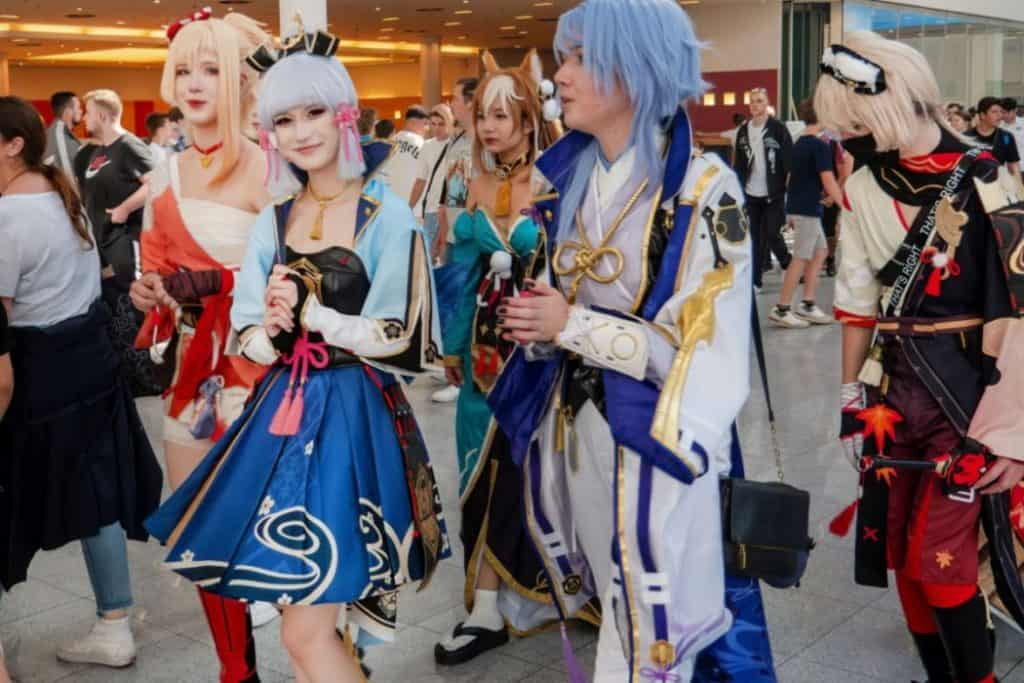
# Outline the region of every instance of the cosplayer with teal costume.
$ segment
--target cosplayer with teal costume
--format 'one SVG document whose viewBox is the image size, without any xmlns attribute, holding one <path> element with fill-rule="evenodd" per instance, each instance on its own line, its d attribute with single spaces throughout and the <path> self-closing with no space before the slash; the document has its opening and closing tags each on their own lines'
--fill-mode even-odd
<svg viewBox="0 0 1024 683">
<path fill-rule="evenodd" d="M 367 171 L 358 143 L 356 93 L 346 70 L 333 56 L 334 38 L 322 32 L 306 35 L 299 48 L 279 58 L 264 49 L 265 73 L 259 106 L 262 131 L 273 131 L 268 159 L 272 189 L 306 187 L 259 214 L 236 286 L 231 316 L 241 354 L 272 367 L 257 386 L 245 410 L 191 476 L 147 523 L 150 530 L 171 548 L 164 565 L 211 592 L 241 599 L 273 602 L 284 608 L 283 639 L 297 670 L 311 678 L 325 666 L 352 672 L 351 659 L 333 633 L 339 605 L 347 605 L 349 622 L 384 641 L 393 637 L 399 587 L 409 582 L 429 580 L 438 562 L 450 553 L 436 486 L 424 442 L 395 373 L 420 373 L 439 362 L 441 346 L 428 255 L 420 228 L 407 205 L 377 180 L 363 181 Z M 321 608 L 334 605 L 333 617 Z"/>
<path fill-rule="evenodd" d="M 435 647 L 435 660 L 442 664 L 459 664 L 507 642 L 509 630 L 522 637 L 558 619 L 548 582 L 523 520 L 523 482 L 520 468 L 510 456 L 507 439 L 494 422 L 485 398 L 516 344 L 500 337 L 500 300 L 517 295 L 529 280 L 544 272 L 542 232 L 531 205 L 543 183 L 534 173 L 535 158 L 562 132 L 559 124 L 544 121 L 540 94 L 543 81 L 540 58 L 531 50 L 517 68 L 500 68 L 488 51 L 483 54 L 485 69 L 471 107 L 475 128 L 472 165 L 478 170 L 471 181 L 466 210 L 455 220 L 452 265 L 468 269 L 468 277 L 460 294 L 456 318 L 445 328 L 446 368 L 449 383 L 461 385 L 455 418 L 460 477 L 461 538 L 465 551 L 464 603 L 469 616 Z M 588 608 L 581 616 L 597 624 L 596 610 Z"/>
<path fill-rule="evenodd" d="M 686 13 L 671 0 L 589 0 L 561 16 L 554 44 L 562 65 L 555 79 L 570 132 L 536 163 L 555 191 L 535 202 L 547 232 L 551 283 L 538 282 L 528 297 L 509 298 L 502 311 L 506 333 L 522 345 L 510 358 L 488 400 L 526 476 L 526 516 L 564 617 L 596 595 L 602 599 L 603 616 L 594 681 L 775 681 L 758 584 L 724 576 L 718 478 L 743 474 L 734 423 L 749 392 L 751 248 L 739 184 L 731 170 L 714 155 L 692 155 L 690 126 L 682 104 L 703 92 L 697 39 Z M 573 681 L 583 677 L 570 663 Z"/>
</svg>

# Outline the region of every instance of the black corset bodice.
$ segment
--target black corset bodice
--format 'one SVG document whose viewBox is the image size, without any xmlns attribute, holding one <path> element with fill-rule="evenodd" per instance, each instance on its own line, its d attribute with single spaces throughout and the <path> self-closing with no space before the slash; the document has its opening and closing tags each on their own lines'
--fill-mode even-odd
<svg viewBox="0 0 1024 683">
<path fill-rule="evenodd" d="M 300 253 L 287 246 L 286 253 L 289 267 L 299 274 L 322 305 L 346 315 L 359 315 L 370 290 L 370 281 L 362 261 L 354 251 L 338 246 L 333 246 L 315 253 Z M 329 366 L 334 367 L 361 362 L 357 358 L 337 347 L 328 347 Z M 311 333 L 310 338 L 319 341 L 320 334 Z"/>
<path fill-rule="evenodd" d="M 334 246 L 312 254 L 295 252 L 291 247 L 287 248 L 288 265 L 310 283 L 321 304 L 346 315 L 359 315 L 370 290 L 370 282 L 362 261 L 354 251 L 338 246 Z"/>
</svg>

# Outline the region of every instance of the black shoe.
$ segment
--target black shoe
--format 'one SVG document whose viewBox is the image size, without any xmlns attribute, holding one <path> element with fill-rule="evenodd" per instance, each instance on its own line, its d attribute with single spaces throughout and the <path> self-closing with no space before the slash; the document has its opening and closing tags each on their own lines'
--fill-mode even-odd
<svg viewBox="0 0 1024 683">
<path fill-rule="evenodd" d="M 825 264 L 825 273 L 827 277 L 835 277 L 837 273 L 836 263 L 834 257 L 827 257 Z"/>
<path fill-rule="evenodd" d="M 478 627 L 468 627 L 460 622 L 453 631 L 454 636 L 471 635 L 474 639 L 457 650 L 449 651 L 439 643 L 435 647 L 435 660 L 439 665 L 452 666 L 466 662 L 489 650 L 499 647 L 507 643 L 509 639 L 507 627 L 494 631 Z"/>
</svg>

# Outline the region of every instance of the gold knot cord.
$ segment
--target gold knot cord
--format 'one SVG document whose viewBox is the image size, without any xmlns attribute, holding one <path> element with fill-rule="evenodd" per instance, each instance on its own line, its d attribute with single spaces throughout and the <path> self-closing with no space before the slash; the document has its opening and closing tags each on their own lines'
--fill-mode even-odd
<svg viewBox="0 0 1024 683">
<path fill-rule="evenodd" d="M 720 293 L 732 287 L 734 280 L 733 264 L 728 263 L 704 274 L 700 287 L 684 301 L 678 321 L 681 338 L 680 346 L 663 386 L 655 411 L 650 433 L 653 438 L 674 453 L 678 452 L 680 435 L 679 424 L 682 395 L 692 358 L 700 342 L 712 343 L 716 321 L 714 305 Z"/>
<path fill-rule="evenodd" d="M 314 225 L 309 235 L 310 240 L 318 241 L 322 239 L 323 235 L 323 221 L 326 208 L 332 203 L 340 198 L 344 195 L 348 188 L 343 189 L 342 191 L 332 196 L 326 197 L 321 197 L 316 194 L 311 185 L 307 183 L 306 189 L 309 195 L 318 205 L 318 211 L 314 221 Z"/>
<path fill-rule="evenodd" d="M 601 284 L 609 284 L 616 281 L 622 274 L 625 264 L 621 250 L 607 245 L 648 186 L 648 181 L 644 180 L 617 216 L 597 247 L 592 246 L 587 238 L 579 209 L 575 215 L 577 232 L 581 241 L 562 241 L 556 248 L 552 267 L 558 276 L 575 276 L 569 288 L 567 300 L 570 304 L 575 303 L 578 288 L 585 277 Z M 606 257 L 613 258 L 614 264 L 611 274 L 601 275 L 596 270 L 596 266 Z M 567 266 L 563 264 L 564 255 L 572 253 L 572 265 Z"/>
</svg>

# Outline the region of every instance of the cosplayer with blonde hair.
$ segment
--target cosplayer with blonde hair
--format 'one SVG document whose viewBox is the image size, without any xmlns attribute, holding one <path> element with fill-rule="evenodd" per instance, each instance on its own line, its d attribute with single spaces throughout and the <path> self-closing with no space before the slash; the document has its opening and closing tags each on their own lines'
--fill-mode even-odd
<svg viewBox="0 0 1024 683">
<path fill-rule="evenodd" d="M 396 374 L 408 375 L 439 367 L 441 346 L 430 263 L 420 227 L 407 204 L 371 176 L 359 145 L 357 95 L 347 70 L 335 56 L 338 39 L 319 30 L 290 37 L 280 51 L 262 46 L 247 61 L 264 72 L 258 108 L 268 183 L 274 188 L 297 188 L 297 192 L 264 208 L 252 229 L 243 265 L 235 280 L 231 321 L 242 355 L 270 367 L 242 412 L 188 479 L 147 522 L 147 529 L 171 547 L 164 565 L 222 598 L 274 602 L 283 610 L 281 635 L 299 682 L 364 680 L 351 648 L 334 630 L 342 607 L 361 644 L 394 639 L 399 588 L 410 582 L 427 582 L 450 548 L 426 447 Z"/>
<path fill-rule="evenodd" d="M 1020 250 L 1021 213 L 1001 209 L 1009 200 L 996 181 L 997 163 L 990 153 L 967 144 L 945 123 L 938 84 L 923 55 L 907 45 L 867 32 L 857 32 L 825 50 L 814 103 L 822 123 L 843 133 L 849 150 L 864 164 L 846 181 L 842 221 L 843 257 L 836 284 L 835 315 L 842 323 L 841 438 L 847 455 L 862 474 L 859 507 L 850 506 L 831 524 L 834 533 L 846 533 L 856 512 L 856 581 L 862 585 L 887 586 L 887 568 L 893 571 L 906 620 L 929 681 L 992 682 L 994 657 L 988 597 L 998 593 L 1003 609 L 1024 624 L 1024 592 L 1017 569 L 1009 508 L 1024 501 L 1019 483 L 1024 475 L 1024 409 L 1019 400 L 1023 341 L 1019 325 L 1021 284 L 1013 264 L 999 262 Z M 985 524 L 989 583 L 979 590 L 979 526 Z"/>
<path fill-rule="evenodd" d="M 506 299 L 498 309 L 504 339 L 518 343 L 487 399 L 507 438 L 513 461 L 523 463 L 525 522 L 540 557 L 557 608 L 564 620 L 597 597 L 603 609 L 593 680 L 611 683 L 651 681 L 775 681 L 757 580 L 724 576 L 719 477 L 743 475 L 733 424 L 749 392 L 751 248 L 740 183 L 725 163 L 714 155 L 694 155 L 685 103 L 703 93 L 699 44 L 689 17 L 675 0 L 587 0 L 561 16 L 554 41 L 561 67 L 554 77 L 569 133 L 542 154 L 535 167 L 554 188 L 535 198 L 533 215 L 540 222 L 546 266 L 527 291 Z M 570 681 L 584 680 L 565 642 Z"/>
<path fill-rule="evenodd" d="M 509 629 L 522 636 L 559 616 L 523 521 L 521 473 L 509 454 L 508 440 L 494 422 L 485 398 L 515 344 L 501 338 L 499 309 L 502 298 L 516 295 L 528 280 L 543 271 L 541 229 L 531 210 L 532 200 L 542 187 L 534 173 L 534 161 L 558 135 L 557 125 L 544 122 L 541 88 L 553 93 L 552 83 L 544 83 L 538 56 L 532 49 L 517 68 L 500 68 L 488 51 L 483 54 L 485 73 L 478 86 L 471 106 L 475 129 L 473 148 L 475 175 L 468 188 L 467 208 L 453 224 L 455 241 L 451 253 L 452 266 L 466 271 L 465 282 L 456 294 L 455 315 L 445 329 L 446 366 L 448 383 L 461 387 L 457 401 L 456 431 L 465 569 L 464 604 L 470 615 L 434 648 L 438 664 L 460 664 L 507 642 Z M 597 624 L 595 609 L 587 605 L 584 616 Z"/>
<path fill-rule="evenodd" d="M 133 304 L 148 315 L 135 344 L 150 351 L 167 380 L 164 427 L 164 452 L 170 488 L 175 490 L 189 475 L 217 439 L 238 416 L 255 381 L 264 373 L 260 365 L 230 352 L 230 313 L 235 277 L 242 263 L 251 227 L 270 197 L 263 186 L 264 164 L 259 147 L 243 137 L 242 113 L 252 106 L 251 94 L 259 74 L 244 62 L 247 55 L 271 39 L 254 20 L 236 13 L 221 19 L 202 9 L 168 28 L 169 48 L 160 90 L 167 103 L 182 109 L 191 145 L 153 170 L 141 239 L 142 275 L 131 287 Z M 250 616 L 245 605 L 199 590 L 221 663 L 222 683 L 251 680 L 256 677 Z M 252 617 L 262 624 L 278 615 L 271 605 L 253 605 Z"/>
</svg>

